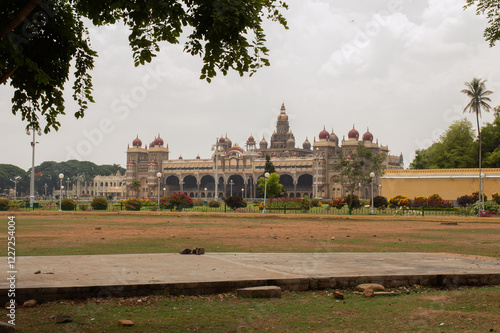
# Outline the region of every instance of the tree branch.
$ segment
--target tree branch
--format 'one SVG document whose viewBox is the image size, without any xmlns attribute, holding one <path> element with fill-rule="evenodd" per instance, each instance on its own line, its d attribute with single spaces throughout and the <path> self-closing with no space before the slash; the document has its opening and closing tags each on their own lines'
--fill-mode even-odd
<svg viewBox="0 0 500 333">
<path fill-rule="evenodd" d="M 5 37 L 19 25 L 33 10 L 38 4 L 40 0 L 29 0 L 26 4 L 23 9 L 22 8 L 14 18 L 7 22 L 7 24 L 1 31 L 0 35 L 0 39 L 3 39 Z"/>
<path fill-rule="evenodd" d="M 17 65 L 14 67 L 5 74 L 0 77 L 0 84 L 4 84 L 17 69 L 18 69 L 19 65 Z"/>
</svg>

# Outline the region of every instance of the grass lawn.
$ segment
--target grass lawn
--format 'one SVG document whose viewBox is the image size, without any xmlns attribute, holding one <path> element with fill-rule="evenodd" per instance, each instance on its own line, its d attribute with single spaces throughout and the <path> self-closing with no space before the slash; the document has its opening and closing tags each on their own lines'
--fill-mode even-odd
<svg viewBox="0 0 500 333">
<path fill-rule="evenodd" d="M 391 217 L 294 215 L 230 214 L 150 212 L 127 213 L 64 212 L 16 213 L 16 256 L 141 253 L 174 253 L 184 248 L 203 247 L 209 252 L 440 252 L 486 256 L 500 258 L 500 219 L 465 217 Z M 475 332 L 500 331 L 500 287 L 468 288 L 445 291 L 412 286 L 394 290 L 398 295 L 367 298 L 345 289 L 345 300 L 333 299 L 332 290 L 301 292 L 287 292 L 279 299 L 242 299 L 231 293 L 218 295 L 185 297 L 159 296 L 56 301 L 42 304 L 34 308 L 18 308 L 16 314 L 16 330 L 20 332 L 247 332 Z M 6 252 L 7 214 L 2 214 L 0 227 L 1 243 Z M 74 322 L 57 325 L 52 317 L 59 314 L 72 316 Z M 119 319 L 129 319 L 135 322 L 134 327 L 119 327 L 117 323 Z M 0 314 L 6 322 L 6 310 L 0 310 Z"/>
<path fill-rule="evenodd" d="M 16 329 L 20 332 L 213 332 L 490 332 L 498 332 L 500 328 L 500 287 L 470 288 L 446 291 L 415 287 L 394 289 L 399 295 L 367 298 L 350 290 L 344 290 L 345 300 L 334 300 L 331 290 L 302 292 L 285 292 L 280 299 L 246 299 L 237 297 L 234 293 L 206 296 L 179 297 L 157 296 L 126 298 L 92 299 L 81 301 L 60 301 L 43 304 L 35 308 L 22 308 L 17 310 Z M 68 315 L 74 320 L 70 323 L 58 324 L 51 317 L 59 314 Z M 117 323 L 121 318 L 134 321 L 134 327 L 119 327 Z"/>
<path fill-rule="evenodd" d="M 440 252 L 500 257 L 500 219 L 464 217 L 370 217 L 362 216 L 266 215 L 258 214 L 160 213 L 149 212 L 131 213 L 95 213 L 87 212 L 63 214 L 47 212 L 43 214 L 29 213 L 19 213 L 16 217 L 16 254 L 22 256 L 53 255 L 146 253 L 176 253 L 182 248 L 205 247 L 208 252 L 296 252 L 301 253 L 324 252 Z M 7 223 L 1 223 L 0 234 L 7 234 Z M 7 215 L 0 218 L 7 222 Z"/>
</svg>

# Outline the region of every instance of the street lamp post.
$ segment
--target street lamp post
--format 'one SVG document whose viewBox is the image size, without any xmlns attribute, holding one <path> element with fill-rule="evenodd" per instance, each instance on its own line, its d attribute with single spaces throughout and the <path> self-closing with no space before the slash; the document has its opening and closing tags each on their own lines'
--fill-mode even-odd
<svg viewBox="0 0 500 333">
<path fill-rule="evenodd" d="M 205 199 L 207 199 L 207 189 L 205 186 L 204 190 L 205 194 Z"/>
<path fill-rule="evenodd" d="M 480 198 L 481 202 L 480 211 L 482 208 L 483 212 L 485 210 L 484 199 L 484 180 L 486 175 L 483 173 L 481 173 L 481 189 Z"/>
<path fill-rule="evenodd" d="M 375 176 L 375 173 L 373 172 L 370 173 L 371 183 L 371 213 L 373 216 L 374 212 L 374 197 L 373 184 Z"/>
<path fill-rule="evenodd" d="M 229 182 L 230 186 L 230 196 L 232 196 L 232 187 L 234 184 L 233 180 L 232 180 Z"/>
<path fill-rule="evenodd" d="M 218 181 L 219 183 L 218 176 L 218 160 L 219 142 L 219 138 L 216 138 L 216 142 L 212 149 L 213 150 L 215 151 L 215 192 L 214 199 L 217 200 L 218 200 Z"/>
<path fill-rule="evenodd" d="M 12 178 L 11 181 L 13 181 L 15 185 L 14 201 L 15 200 L 17 199 L 17 185 L 18 181 L 22 178 L 19 176 L 15 176 L 13 180 Z"/>
<path fill-rule="evenodd" d="M 62 193 L 63 187 L 62 183 L 64 176 L 64 174 L 62 173 L 59 174 L 60 184 L 60 193 L 59 198 L 60 196 L 59 200 L 60 199 L 59 211 L 62 211 L 61 207 L 62 199 Z"/>
<path fill-rule="evenodd" d="M 45 201 L 47 198 L 47 188 L 48 186 L 46 182 L 44 186 L 45 192 Z"/>
<path fill-rule="evenodd" d="M 244 197 L 244 193 L 245 189 L 243 187 L 241 191 L 242 191 L 242 200 Z"/>
<path fill-rule="evenodd" d="M 160 211 L 160 180 L 162 175 L 159 171 L 156 175 L 158 179 L 158 187 L 157 191 L 158 203 L 157 211 Z"/>
<path fill-rule="evenodd" d="M 316 174 L 315 191 L 315 198 L 318 198 L 318 189 L 319 167 L 319 148 L 316 148 Z"/>
<path fill-rule="evenodd" d="M 35 174 L 34 170 L 35 152 L 35 146 L 37 143 L 35 137 L 36 132 L 32 127 L 33 133 L 33 138 L 31 143 L 32 149 L 32 166 L 31 170 L 30 189 L 30 207 L 33 208 L 33 204 L 35 199 L 34 182 Z M 31 135 L 31 133 L 29 129 L 27 131 L 27 135 Z M 41 136 L 41 131 L 39 130 L 37 135 Z"/>
<path fill-rule="evenodd" d="M 164 186 L 163 190 L 163 194 L 165 197 L 166 193 L 166 189 Z"/>
<path fill-rule="evenodd" d="M 265 178 L 265 182 L 264 195 L 264 205 L 262 213 L 266 213 L 266 203 L 267 187 L 267 180 L 270 174 L 268 173 L 270 172 L 267 172 L 264 174 Z"/>
</svg>

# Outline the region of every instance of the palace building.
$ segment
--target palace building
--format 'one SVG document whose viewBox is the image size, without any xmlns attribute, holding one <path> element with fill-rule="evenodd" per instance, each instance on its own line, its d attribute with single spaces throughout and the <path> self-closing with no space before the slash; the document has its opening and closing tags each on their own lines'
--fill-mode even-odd
<svg viewBox="0 0 500 333">
<path fill-rule="evenodd" d="M 301 147 L 298 147 L 290 127 L 284 103 L 277 118 L 276 129 L 269 142 L 263 137 L 258 144 L 253 136 L 249 135 L 244 148 L 234 144 L 227 136 L 218 138 L 214 145 L 212 157 L 208 159 L 202 159 L 198 156 L 194 159 L 185 159 L 181 156 L 172 160 L 169 155 L 169 148 L 159 136 L 147 146 L 137 137 L 127 149 L 126 185 L 137 180 L 141 185 L 138 193 L 131 187 L 127 185 L 126 196 L 153 197 L 159 195 L 166 195 L 180 191 L 193 198 L 216 198 L 215 183 L 217 179 L 217 197 L 227 197 L 231 195 L 237 195 L 247 198 L 257 198 L 257 179 L 263 176 L 267 155 L 271 156 L 271 161 L 280 177 L 280 182 L 284 187 L 286 197 L 292 198 L 301 197 L 307 194 L 309 197 L 334 198 L 346 196 L 347 191 L 340 183 L 336 183 L 338 172 L 333 170 L 332 166 L 340 161 L 340 156 L 348 157 L 361 140 L 369 150 L 379 154 L 385 154 L 384 169 L 403 169 L 403 156 L 390 155 L 388 146 L 379 145 L 378 140 L 374 142 L 374 137 L 368 130 L 361 136 L 355 128 L 349 131 L 346 139 L 339 140 L 338 136 L 323 129 L 312 143 L 306 138 Z M 371 184 L 361 185 L 358 195 L 363 198 L 370 198 Z M 380 178 L 376 177 L 374 181 L 375 188 L 379 189 Z"/>
</svg>

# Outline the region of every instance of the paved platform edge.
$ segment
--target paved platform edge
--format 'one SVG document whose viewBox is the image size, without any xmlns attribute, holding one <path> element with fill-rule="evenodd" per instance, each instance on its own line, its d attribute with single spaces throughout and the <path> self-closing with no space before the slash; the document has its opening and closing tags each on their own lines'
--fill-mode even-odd
<svg viewBox="0 0 500 333">
<path fill-rule="evenodd" d="M 500 285 L 500 274 L 432 274 L 426 275 L 345 276 L 339 277 L 318 277 L 282 279 L 247 280 L 204 282 L 124 285 L 106 286 L 65 287 L 59 288 L 26 288 L 16 289 L 16 302 L 21 303 L 30 299 L 34 299 L 41 303 L 51 301 L 63 299 L 85 299 L 97 297 L 130 297 L 152 295 L 204 295 L 228 292 L 233 292 L 240 288 L 260 286 L 280 286 L 282 290 L 297 291 L 332 289 L 343 289 L 352 288 L 361 283 L 379 283 L 389 288 L 415 285 L 419 285 L 431 287 L 448 288 L 463 286 L 487 286 Z M 0 302 L 5 303 L 10 300 L 7 296 L 9 289 L 0 289 Z"/>
</svg>

